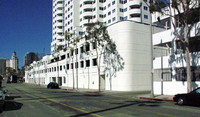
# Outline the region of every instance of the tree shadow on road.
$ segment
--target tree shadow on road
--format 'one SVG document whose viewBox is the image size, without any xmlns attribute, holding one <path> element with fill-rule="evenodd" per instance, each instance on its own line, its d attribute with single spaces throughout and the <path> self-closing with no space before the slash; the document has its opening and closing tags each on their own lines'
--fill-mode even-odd
<svg viewBox="0 0 200 117">
<path fill-rule="evenodd" d="M 113 107 L 104 109 L 91 112 L 79 114 L 80 115 L 69 116 L 71 117 L 75 117 L 86 116 L 91 115 L 92 117 L 92 114 L 102 113 L 103 112 L 110 111 L 123 108 L 129 107 L 135 105 L 141 107 L 141 106 L 152 107 L 157 107 L 161 106 L 159 104 L 162 102 L 156 101 L 126 101 L 123 103 L 115 103 L 120 105 Z M 113 104 L 115 104 L 114 102 Z"/>
<path fill-rule="evenodd" d="M 4 105 L 2 110 L 0 112 L 1 113 L 4 111 L 10 111 L 17 110 L 22 109 L 20 108 L 24 105 L 23 104 L 15 101 L 5 101 L 5 105 Z"/>
<path fill-rule="evenodd" d="M 5 100 L 14 100 L 16 98 L 21 98 L 21 96 L 5 96 Z"/>
</svg>

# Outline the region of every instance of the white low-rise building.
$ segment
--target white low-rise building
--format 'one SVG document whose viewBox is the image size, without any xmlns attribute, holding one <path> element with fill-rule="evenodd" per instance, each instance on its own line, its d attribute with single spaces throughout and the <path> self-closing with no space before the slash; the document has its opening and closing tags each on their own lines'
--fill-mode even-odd
<svg viewBox="0 0 200 117">
<path fill-rule="evenodd" d="M 116 73 L 111 70 L 104 71 L 106 67 L 112 67 L 112 63 L 107 65 L 103 64 L 103 60 L 102 58 L 101 75 L 101 90 L 129 91 L 151 91 L 151 49 L 150 30 L 149 25 L 145 24 L 138 23 L 131 21 L 122 21 L 113 24 L 108 27 L 108 32 L 111 38 L 116 43 L 117 47 L 119 53 L 123 59 L 124 64 L 123 69 Z M 78 55 L 74 52 L 72 57 L 70 52 L 62 50 L 58 53 L 53 53 L 55 54 L 45 56 L 42 60 L 33 63 L 26 72 L 26 83 L 47 84 L 50 82 L 56 82 L 62 86 L 72 87 L 79 88 L 94 89 L 98 89 L 99 82 L 97 68 L 95 61 L 96 61 L 96 54 L 91 43 L 88 50 L 85 50 L 89 52 L 81 52 L 84 45 L 84 40 L 82 40 L 77 44 L 78 50 Z M 154 28 L 156 33 L 159 31 L 158 28 Z M 78 69 L 76 66 L 76 62 L 78 62 Z"/>
</svg>

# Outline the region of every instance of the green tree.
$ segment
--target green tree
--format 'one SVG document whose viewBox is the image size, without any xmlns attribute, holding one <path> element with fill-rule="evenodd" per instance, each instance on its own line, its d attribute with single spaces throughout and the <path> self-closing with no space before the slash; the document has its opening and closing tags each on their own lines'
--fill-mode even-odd
<svg viewBox="0 0 200 117">
<path fill-rule="evenodd" d="M 6 67 L 6 73 L 8 77 L 12 76 L 13 75 L 17 75 L 17 71 L 14 69 L 10 67 Z"/>
<path fill-rule="evenodd" d="M 86 36 L 85 34 L 86 43 L 93 44 L 96 52 L 96 57 L 97 57 L 96 59 L 98 75 L 99 82 L 99 86 L 98 87 L 100 93 L 101 89 L 101 73 L 100 75 L 101 69 L 101 60 L 102 56 L 104 57 L 107 57 L 105 56 L 102 55 L 106 55 L 104 54 L 106 53 L 115 54 L 116 50 L 116 46 L 115 44 L 110 37 L 107 30 L 107 26 L 106 26 L 101 22 L 94 22 L 96 23 L 91 23 L 86 29 Z"/>
<path fill-rule="evenodd" d="M 174 29 L 174 33 L 177 38 L 182 42 L 185 49 L 186 60 L 187 72 L 187 90 L 189 93 L 192 89 L 192 85 L 191 80 L 192 82 L 191 75 L 190 54 L 190 48 L 189 50 L 190 45 L 189 41 L 192 28 L 194 28 L 194 26 L 199 20 L 200 13 L 199 0 L 150 0 L 148 4 L 150 9 L 150 13 L 157 12 L 158 12 L 164 15 L 171 17 L 172 21 L 171 20 Z M 160 21 L 160 17 L 157 17 L 158 21 Z M 182 29 L 184 31 L 181 33 Z"/>
</svg>

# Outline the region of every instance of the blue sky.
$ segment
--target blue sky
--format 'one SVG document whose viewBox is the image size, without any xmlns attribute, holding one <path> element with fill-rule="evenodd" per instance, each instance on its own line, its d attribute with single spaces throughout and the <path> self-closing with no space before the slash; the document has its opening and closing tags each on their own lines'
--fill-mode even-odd
<svg viewBox="0 0 200 117">
<path fill-rule="evenodd" d="M 52 0 L 0 0 L 0 58 L 4 58 L 11 59 L 11 58 L 13 51 L 17 51 L 16 52 L 19 59 L 19 67 L 20 69 L 23 65 L 23 59 L 24 55 L 28 52 L 34 52 L 43 53 L 43 49 L 45 48 L 45 54 L 50 54 L 51 32 L 52 34 Z"/>
</svg>

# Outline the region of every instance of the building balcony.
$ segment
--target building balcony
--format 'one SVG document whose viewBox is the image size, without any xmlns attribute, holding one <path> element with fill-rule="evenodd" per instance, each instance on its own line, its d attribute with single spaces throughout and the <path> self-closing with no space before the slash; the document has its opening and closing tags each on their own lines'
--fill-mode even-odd
<svg viewBox="0 0 200 117">
<path fill-rule="evenodd" d="M 56 39 L 60 40 L 64 39 L 64 36 L 58 35 L 56 35 Z"/>
<path fill-rule="evenodd" d="M 56 26 L 60 27 L 64 27 L 64 26 L 63 22 L 56 22 Z"/>
<path fill-rule="evenodd" d="M 129 14 L 134 14 L 139 13 L 140 15 L 141 10 L 139 9 L 130 9 L 129 12 Z"/>
<path fill-rule="evenodd" d="M 59 41 L 55 43 L 58 45 L 56 46 L 61 45 L 63 45 L 64 47 L 65 43 L 64 41 Z"/>
<path fill-rule="evenodd" d="M 54 13 L 57 15 L 60 14 L 64 14 L 64 11 L 62 10 L 58 10 Z"/>
<path fill-rule="evenodd" d="M 56 0 L 56 3 L 63 2 L 65 1 L 63 0 Z"/>
<path fill-rule="evenodd" d="M 129 6 L 132 5 L 140 5 L 141 0 L 129 0 Z"/>
<path fill-rule="evenodd" d="M 86 4 L 84 5 L 83 6 L 83 11 L 84 9 L 93 8 L 93 4 Z"/>
<path fill-rule="evenodd" d="M 94 2 L 94 0 L 82 0 L 82 2 Z"/>
<path fill-rule="evenodd" d="M 86 17 L 93 16 L 93 12 L 84 12 L 83 15 L 83 17 Z"/>
<path fill-rule="evenodd" d="M 62 16 L 56 16 L 55 20 L 60 21 L 64 20 L 64 17 Z"/>
<path fill-rule="evenodd" d="M 63 33 L 65 31 L 62 29 L 57 28 L 56 31 L 58 33 Z"/>
<path fill-rule="evenodd" d="M 64 5 L 62 4 L 57 4 L 55 8 L 56 9 L 60 8 L 64 8 Z"/>
</svg>

